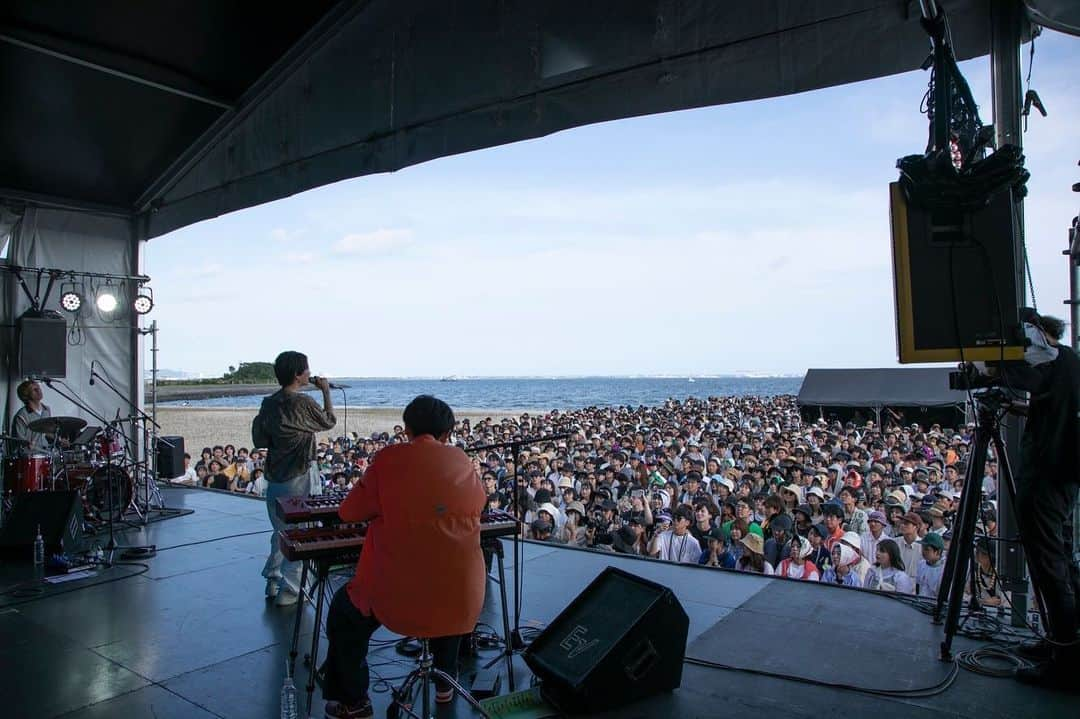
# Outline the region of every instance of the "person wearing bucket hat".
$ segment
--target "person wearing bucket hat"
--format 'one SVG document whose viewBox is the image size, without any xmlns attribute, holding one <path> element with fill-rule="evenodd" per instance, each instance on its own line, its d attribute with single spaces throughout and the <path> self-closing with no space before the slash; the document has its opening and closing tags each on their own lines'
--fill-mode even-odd
<svg viewBox="0 0 1080 719">
<path fill-rule="evenodd" d="M 869 531 L 865 534 L 861 535 L 861 552 L 864 557 L 876 557 L 877 546 L 880 541 L 887 538 L 886 529 L 888 525 L 888 521 L 884 513 L 878 510 L 874 510 L 868 514 L 868 523 Z"/>
<path fill-rule="evenodd" d="M 944 539 L 937 533 L 929 532 L 923 539 L 921 543 L 922 557 L 919 561 L 916 577 L 917 596 L 932 598 L 937 597 L 944 570 L 943 554 L 945 547 Z"/>
<path fill-rule="evenodd" d="M 766 561 L 763 553 L 764 545 L 761 536 L 754 533 L 748 533 L 741 541 L 744 551 L 738 562 L 737 568 L 742 571 L 768 575 L 774 574 L 774 568 Z"/>
<path fill-rule="evenodd" d="M 790 542 L 790 556 L 780 562 L 777 572 L 778 576 L 806 581 L 820 581 L 820 573 L 818 569 L 808 558 L 813 551 L 810 541 L 802 536 L 794 535 Z"/>
</svg>

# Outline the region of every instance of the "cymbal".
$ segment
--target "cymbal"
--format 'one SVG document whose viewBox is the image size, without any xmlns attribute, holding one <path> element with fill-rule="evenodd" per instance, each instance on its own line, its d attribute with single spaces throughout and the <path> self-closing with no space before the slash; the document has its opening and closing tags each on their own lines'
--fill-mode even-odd
<svg viewBox="0 0 1080 719">
<path fill-rule="evenodd" d="M 50 417 L 39 419 L 29 423 L 28 428 L 34 432 L 41 433 L 67 435 L 72 435 L 80 431 L 86 426 L 87 422 L 81 418 L 59 416 L 61 417 Z"/>
</svg>

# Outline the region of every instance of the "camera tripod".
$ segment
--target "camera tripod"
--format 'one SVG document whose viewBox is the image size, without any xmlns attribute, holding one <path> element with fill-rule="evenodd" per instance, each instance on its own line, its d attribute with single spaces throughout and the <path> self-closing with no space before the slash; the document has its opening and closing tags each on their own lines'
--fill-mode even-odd
<svg viewBox="0 0 1080 719">
<path fill-rule="evenodd" d="M 989 447 L 992 442 L 998 462 L 1000 482 L 1016 506 L 1016 487 L 1000 430 L 1000 412 L 1004 414 L 1011 403 L 1004 390 L 993 388 L 974 395 L 973 402 L 976 412 L 975 446 L 965 473 L 964 488 L 954 526 L 953 537 L 947 557 L 934 613 L 934 623 L 942 622 L 942 609 L 946 610 L 944 621 L 945 627 L 940 656 L 942 661 L 952 661 L 952 643 L 958 628 L 965 584 L 969 571 L 974 582 L 975 565 L 973 554 L 977 524 L 980 514 L 982 494 L 982 484 Z M 1042 603 L 1035 586 L 1038 607 L 1042 613 Z M 972 602 L 978 601 L 973 595 Z"/>
</svg>

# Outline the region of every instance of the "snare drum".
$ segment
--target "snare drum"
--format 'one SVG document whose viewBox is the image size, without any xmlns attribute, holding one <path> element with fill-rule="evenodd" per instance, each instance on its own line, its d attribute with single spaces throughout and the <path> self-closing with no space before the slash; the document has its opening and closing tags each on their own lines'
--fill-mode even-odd
<svg viewBox="0 0 1080 719">
<path fill-rule="evenodd" d="M 42 491 L 50 488 L 52 463 L 49 455 L 39 454 L 34 454 L 29 456 L 7 459 L 4 463 L 4 492 L 16 494 L 29 492 Z"/>
</svg>

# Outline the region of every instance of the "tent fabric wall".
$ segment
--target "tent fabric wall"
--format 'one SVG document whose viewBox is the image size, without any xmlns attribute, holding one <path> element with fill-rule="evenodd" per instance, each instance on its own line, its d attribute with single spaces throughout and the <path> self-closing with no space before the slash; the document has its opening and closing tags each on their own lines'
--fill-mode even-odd
<svg viewBox="0 0 1080 719">
<path fill-rule="evenodd" d="M 131 221 L 125 218 L 27 206 L 12 235 L 9 264 L 32 268 L 45 268 L 126 275 L 135 273 L 138 265 L 139 246 L 133 239 Z M 137 402 L 141 397 L 139 337 L 132 329 L 130 318 L 105 324 L 84 310 L 83 320 L 85 344 L 77 346 L 67 345 L 67 375 L 60 387 L 70 394 L 74 394 L 98 414 L 112 419 L 119 408 L 121 416 L 128 416 L 131 409 L 101 383 L 89 386 L 91 361 L 95 361 L 100 373 L 108 377 L 123 395 Z M 10 272 L 5 272 L 4 346 L 5 386 L 7 403 L 4 415 L 4 428 L 10 427 L 10 419 L 22 405 L 14 393 L 19 381 L 13 324 L 16 318 L 31 306 Z M 54 416 L 63 415 L 81 417 L 94 424 L 91 416 L 46 386 L 45 401 Z M 60 293 L 58 282 L 45 308 L 57 310 Z M 70 327 L 73 316 L 62 312 Z"/>
<path fill-rule="evenodd" d="M 261 97 L 226 117 L 174 164 L 140 201 L 147 237 L 154 237 L 190 223 L 343 179 L 393 170 L 440 157 L 542 136 L 568 128 L 615 119 L 796 93 L 916 69 L 928 55 L 929 41 L 920 25 L 918 3 L 893 0 L 763 0 L 753 3 L 716 3 L 709 0 L 621 0 L 617 2 L 502 3 L 495 0 L 433 3 L 416 0 L 373 0 L 363 3 Z M 988 0 L 948 0 L 947 5 L 958 57 L 968 58 L 988 51 Z"/>
</svg>

